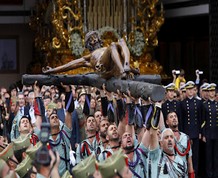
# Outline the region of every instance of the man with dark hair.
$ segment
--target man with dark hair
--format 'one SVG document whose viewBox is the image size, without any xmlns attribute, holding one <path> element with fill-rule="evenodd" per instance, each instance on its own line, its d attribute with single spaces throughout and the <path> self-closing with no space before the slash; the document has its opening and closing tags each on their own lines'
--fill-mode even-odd
<svg viewBox="0 0 218 178">
<path fill-rule="evenodd" d="M 55 108 L 51 113 L 48 118 L 48 121 L 50 124 L 51 131 L 49 139 L 49 144 L 53 150 L 58 152 L 60 156 L 60 161 L 59 168 L 58 168 L 60 176 L 62 176 L 66 170 L 70 170 L 70 158 L 69 154 L 70 148 L 70 139 L 72 132 L 72 113 L 74 109 L 74 104 L 72 94 L 72 90 L 71 92 L 70 86 L 64 85 L 61 86 L 65 89 L 66 95 L 65 104 L 66 102 L 66 109 L 65 122 L 62 127 L 61 129 L 60 125 L 60 121 L 57 114 L 57 110 Z M 40 129 L 40 126 L 41 122 L 46 122 L 44 110 L 44 106 L 39 107 L 41 106 L 39 105 L 43 103 L 41 98 L 40 95 L 40 90 L 38 85 L 35 82 L 34 89 L 36 100 L 37 105 L 35 110 L 37 125 Z"/>
<path fill-rule="evenodd" d="M 182 131 L 188 135 L 189 135 L 190 138 L 192 142 L 192 147 L 193 155 L 192 157 L 194 170 L 196 175 L 198 174 L 198 167 L 199 159 L 198 161 L 199 155 L 199 137 L 201 136 L 200 131 L 202 115 L 202 102 L 194 97 L 194 91 L 195 83 L 192 81 L 188 81 L 185 86 L 186 90 L 187 98 L 182 101 L 181 102 L 182 124 Z"/>
<path fill-rule="evenodd" d="M 108 78 L 115 76 L 118 77 L 122 77 L 126 76 L 126 73 L 131 71 L 132 72 L 137 72 L 132 69 L 130 69 L 130 53 L 128 48 L 124 39 L 119 39 L 117 43 L 113 42 L 109 47 L 102 47 L 102 43 L 98 33 L 97 31 L 91 31 L 85 35 L 85 46 L 89 49 L 91 53 L 78 59 L 72 61 L 68 63 L 61 66 L 55 67 L 57 68 L 52 68 L 48 66 L 47 67 L 42 69 L 44 74 L 45 73 L 53 73 L 62 72 L 81 67 L 88 67 L 92 68 L 101 74 L 103 77 Z"/>
<path fill-rule="evenodd" d="M 19 137 L 19 132 L 18 128 L 19 128 L 20 119 L 25 115 L 29 115 L 29 106 L 25 106 L 25 102 L 24 95 L 21 91 L 19 94 L 18 92 L 17 100 L 18 106 L 17 104 L 18 109 L 17 107 L 18 110 L 15 117 L 13 121 L 11 132 L 11 140 L 15 139 Z"/>
<path fill-rule="evenodd" d="M 215 99 L 216 92 L 215 91 L 216 87 L 216 83 L 212 83 L 207 86 L 208 94 L 208 100 L 203 102 L 203 114 L 202 118 L 203 124 L 202 123 L 203 129 L 203 141 L 207 143 L 205 144 L 206 148 L 206 173 L 208 178 L 217 177 L 218 177 L 218 170 L 217 172 L 218 161 L 217 156 L 218 158 L 218 151 L 217 153 L 218 147 L 218 127 L 217 123 L 218 113 L 218 103 Z"/>
<path fill-rule="evenodd" d="M 120 137 L 119 135 L 117 126 L 114 123 L 109 125 L 107 130 L 106 139 L 108 142 L 107 148 L 101 152 L 98 158 L 99 161 L 103 161 L 104 160 L 108 157 L 110 156 L 116 151 L 120 148 Z"/>
<path fill-rule="evenodd" d="M 175 149 L 177 154 L 187 163 L 188 169 L 189 177 L 194 177 L 194 170 L 193 168 L 192 157 L 191 142 L 188 135 L 187 135 L 179 130 L 178 127 L 179 124 L 177 115 L 175 111 L 170 111 L 172 112 L 169 112 L 166 119 L 166 123 L 169 128 L 174 132 L 175 140 Z"/>
<path fill-rule="evenodd" d="M 97 129 L 97 124 L 95 119 L 94 116 L 90 115 L 86 118 L 85 128 L 87 137 L 87 138 L 80 143 L 77 148 L 76 153 L 76 160 L 77 164 L 82 160 L 83 160 L 92 154 L 94 154 L 96 153 L 99 141 L 100 140 L 98 134 L 96 133 Z"/>
<path fill-rule="evenodd" d="M 106 150 L 106 148 L 108 144 L 108 140 L 106 139 L 108 126 L 109 126 L 109 122 L 107 118 L 103 118 L 100 120 L 99 129 L 99 135 L 100 139 L 99 144 L 97 150 L 97 155 L 99 155 L 105 148 Z"/>
<path fill-rule="evenodd" d="M 147 157 L 148 151 L 147 147 L 148 147 L 146 136 L 147 135 L 143 135 L 143 137 L 142 141 L 138 146 L 134 145 L 134 137 L 136 137 L 131 134 L 132 133 L 126 132 L 122 135 L 121 142 L 121 147 L 128 158 L 128 165 L 130 170 L 134 176 L 135 177 L 146 177 L 147 165 Z"/>
<path fill-rule="evenodd" d="M 176 92 L 175 84 L 173 83 L 171 83 L 166 86 L 165 85 L 166 91 L 166 99 L 164 103 L 162 105 L 162 110 L 165 122 L 167 117 L 167 116 L 170 111 L 172 111 L 176 112 L 177 115 L 180 122 L 181 116 L 180 104 L 179 101 L 175 100 L 174 95 L 175 97 L 175 90 Z M 180 129 L 182 128 L 179 125 Z"/>
</svg>

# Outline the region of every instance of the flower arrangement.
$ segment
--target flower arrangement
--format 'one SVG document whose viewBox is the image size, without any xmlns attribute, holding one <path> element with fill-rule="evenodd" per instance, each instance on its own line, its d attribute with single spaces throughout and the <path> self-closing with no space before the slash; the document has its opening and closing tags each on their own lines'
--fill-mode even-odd
<svg viewBox="0 0 218 178">
<path fill-rule="evenodd" d="M 127 41 L 127 45 L 130 51 L 130 53 L 137 57 L 139 57 L 143 54 L 145 46 L 145 42 L 144 35 L 142 32 L 138 31 L 133 31 L 135 32 L 131 32 Z"/>
<path fill-rule="evenodd" d="M 98 30 L 100 35 L 102 39 L 112 39 L 112 41 L 115 40 L 113 41 L 117 41 L 120 37 L 116 30 L 116 29 L 113 28 L 109 26 L 104 26 L 106 27 L 103 27 Z"/>
<path fill-rule="evenodd" d="M 69 47 L 72 51 L 72 54 L 76 57 L 80 57 L 83 53 L 85 49 L 83 46 L 84 46 L 82 41 L 82 37 L 81 34 L 76 31 L 75 32 L 71 34 L 70 39 L 70 43 Z"/>
</svg>

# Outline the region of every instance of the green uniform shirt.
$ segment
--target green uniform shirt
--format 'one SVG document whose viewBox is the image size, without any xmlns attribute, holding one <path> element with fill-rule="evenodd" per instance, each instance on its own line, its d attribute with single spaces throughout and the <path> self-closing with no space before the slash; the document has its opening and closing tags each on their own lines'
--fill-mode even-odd
<svg viewBox="0 0 218 178">
<path fill-rule="evenodd" d="M 50 135 L 49 142 L 53 150 L 58 152 L 60 156 L 59 173 L 61 177 L 65 172 L 66 170 L 70 170 L 70 160 L 69 156 L 70 146 L 70 139 L 72 131 L 73 130 L 69 129 L 64 123 L 63 128 L 58 135 L 55 141 L 52 139 L 52 135 L 51 137 Z M 67 169 L 66 166 L 66 162 L 67 164 Z"/>
<path fill-rule="evenodd" d="M 170 160 L 162 150 L 159 147 L 149 152 L 148 157 L 148 164 L 147 177 L 156 178 L 169 178 L 182 177 L 186 177 L 187 175 L 187 164 L 182 160 L 180 156 L 176 155 L 174 160 Z"/>
</svg>

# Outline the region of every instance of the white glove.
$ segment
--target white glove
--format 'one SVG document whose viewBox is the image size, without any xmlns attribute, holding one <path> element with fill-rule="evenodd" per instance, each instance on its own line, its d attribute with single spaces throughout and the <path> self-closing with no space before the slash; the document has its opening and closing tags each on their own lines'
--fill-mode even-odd
<svg viewBox="0 0 218 178">
<path fill-rule="evenodd" d="M 70 164 L 73 166 L 75 166 L 76 162 L 74 155 L 75 152 L 72 150 L 71 149 L 69 153 L 70 157 Z"/>
</svg>

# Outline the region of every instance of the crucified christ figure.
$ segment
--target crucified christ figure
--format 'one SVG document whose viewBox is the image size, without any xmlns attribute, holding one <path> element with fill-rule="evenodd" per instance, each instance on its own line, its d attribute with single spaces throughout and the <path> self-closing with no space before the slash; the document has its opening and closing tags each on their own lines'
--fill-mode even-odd
<svg viewBox="0 0 218 178">
<path fill-rule="evenodd" d="M 42 69 L 43 73 L 48 74 L 52 74 L 62 72 L 64 72 L 81 67 L 88 67 L 92 68 L 96 71 L 101 74 L 102 77 L 107 79 L 112 77 L 125 78 L 132 78 L 134 73 L 135 74 L 139 74 L 138 70 L 134 69 L 135 68 L 130 67 L 130 53 L 128 48 L 124 39 L 120 39 L 116 42 L 112 42 L 109 47 L 102 47 L 102 42 L 97 31 L 91 31 L 86 34 L 85 39 L 85 47 L 90 50 L 90 54 L 87 55 L 77 59 L 70 61 L 70 62 L 55 68 L 52 68 L 48 66 L 47 67 Z"/>
</svg>

